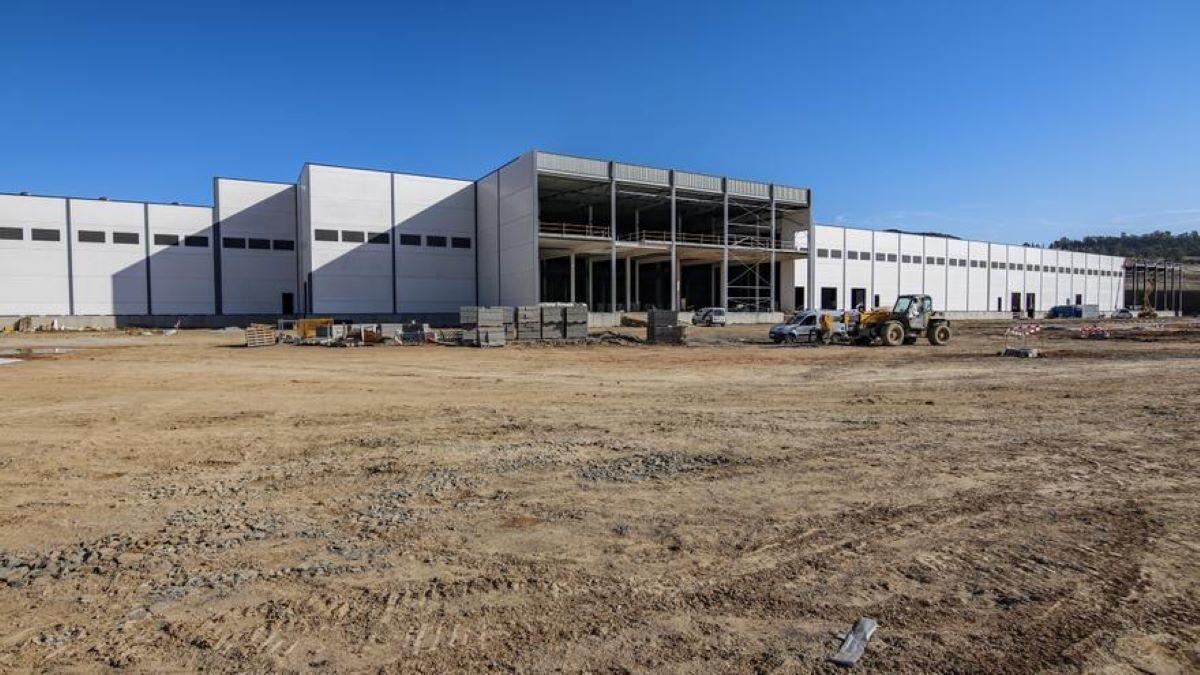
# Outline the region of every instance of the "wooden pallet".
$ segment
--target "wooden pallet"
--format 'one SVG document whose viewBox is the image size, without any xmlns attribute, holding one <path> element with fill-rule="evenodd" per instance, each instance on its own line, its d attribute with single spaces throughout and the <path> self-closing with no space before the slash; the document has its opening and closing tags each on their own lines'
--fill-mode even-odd
<svg viewBox="0 0 1200 675">
<path fill-rule="evenodd" d="M 245 347 L 255 347 L 270 346 L 276 344 L 277 340 L 277 332 L 273 326 L 262 324 L 252 324 L 245 330 Z"/>
</svg>

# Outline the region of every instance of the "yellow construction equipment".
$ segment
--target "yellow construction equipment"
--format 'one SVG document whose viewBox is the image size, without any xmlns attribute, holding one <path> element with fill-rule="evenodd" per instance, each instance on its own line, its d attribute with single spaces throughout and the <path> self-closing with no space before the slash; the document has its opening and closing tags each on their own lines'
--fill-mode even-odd
<svg viewBox="0 0 1200 675">
<path fill-rule="evenodd" d="M 827 344 L 833 342 L 851 342 L 864 345 L 879 344 L 890 346 L 915 343 L 922 335 L 932 344 L 938 346 L 948 343 L 952 335 L 949 321 L 939 312 L 933 312 L 932 299 L 927 295 L 901 295 L 891 310 L 882 308 L 838 314 L 825 314 L 821 316 L 818 341 Z"/>
<path fill-rule="evenodd" d="M 1153 319 L 1158 317 L 1153 300 L 1153 295 L 1156 287 L 1157 273 L 1150 277 L 1146 283 L 1143 298 L 1142 307 L 1138 313 L 1138 318 L 1144 318 Z"/>
</svg>

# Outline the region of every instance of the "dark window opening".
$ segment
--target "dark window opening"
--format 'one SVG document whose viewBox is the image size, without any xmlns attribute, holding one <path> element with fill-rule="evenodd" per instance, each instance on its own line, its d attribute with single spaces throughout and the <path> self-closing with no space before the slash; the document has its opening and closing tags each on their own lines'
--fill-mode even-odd
<svg viewBox="0 0 1200 675">
<path fill-rule="evenodd" d="M 874 303 L 873 307 L 879 307 L 880 305 L 880 295 L 876 293 L 873 297 Z"/>
<path fill-rule="evenodd" d="M 273 246 L 274 250 L 283 250 L 290 251 L 294 250 L 294 242 L 291 240 L 273 240 Z M 290 313 L 289 311 L 284 313 Z"/>
<path fill-rule="evenodd" d="M 831 258 L 838 259 L 842 259 L 842 251 L 839 249 L 831 249 L 830 254 Z"/>
<path fill-rule="evenodd" d="M 853 250 L 847 250 L 847 259 L 854 260 L 858 260 L 858 252 Z"/>
<path fill-rule="evenodd" d="M 364 241 L 364 233 L 361 231 L 349 231 L 343 230 L 341 233 L 341 241 L 343 242 L 360 243 Z"/>
<path fill-rule="evenodd" d="M 903 255 L 902 258 L 902 262 L 907 264 L 912 262 L 912 256 L 908 255 Z"/>
<path fill-rule="evenodd" d="M 894 254 L 891 253 L 887 254 L 887 261 L 890 262 L 896 262 L 897 260 L 897 254 Z"/>
<path fill-rule="evenodd" d="M 937 260 L 936 264 L 944 266 L 946 263 L 946 259 L 943 257 L 939 257 L 935 260 Z"/>
<path fill-rule="evenodd" d="M 31 240 L 36 241 L 61 241 L 61 231 L 54 229 L 47 229 L 33 228 L 31 231 Z"/>
<path fill-rule="evenodd" d="M 805 287 L 796 287 L 794 290 L 794 307 L 798 310 L 805 308 Z"/>
<path fill-rule="evenodd" d="M 471 249 L 471 239 L 467 237 L 453 237 L 451 240 L 451 247 L 459 249 Z"/>
<path fill-rule="evenodd" d="M 271 246 L 271 242 L 269 239 L 255 238 L 250 238 L 248 241 L 248 248 L 258 250 L 270 250 Z"/>
<path fill-rule="evenodd" d="M 236 237 L 222 237 L 222 244 L 223 248 L 234 249 L 242 249 L 246 248 L 246 241 L 244 238 Z"/>
<path fill-rule="evenodd" d="M 447 238 L 444 236 L 440 236 L 426 235 L 425 240 L 426 246 L 433 247 L 446 247 L 447 243 Z"/>
<path fill-rule="evenodd" d="M 390 244 L 390 236 L 388 232 L 380 232 L 378 233 L 371 233 L 367 242 L 374 244 Z"/>
<path fill-rule="evenodd" d="M 876 253 L 875 256 L 875 260 L 878 261 L 885 261 L 886 257 L 884 253 Z"/>
<path fill-rule="evenodd" d="M 209 243 L 209 239 L 207 236 L 199 235 L 192 235 L 188 236 L 185 236 L 184 240 L 185 246 L 192 247 L 208 247 Z"/>
<path fill-rule="evenodd" d="M 23 228 L 8 227 L 0 227 L 0 239 L 5 240 L 24 240 Z"/>
<path fill-rule="evenodd" d="M 414 234 L 401 234 L 399 237 L 399 244 L 405 246 L 421 246 L 421 236 Z"/>
<path fill-rule="evenodd" d="M 818 248 L 817 253 L 817 258 L 829 258 L 829 250 L 822 248 Z"/>
<path fill-rule="evenodd" d="M 336 230 L 316 229 L 314 232 L 314 239 L 317 241 L 331 241 L 335 242 L 338 241 L 338 233 Z"/>
<path fill-rule="evenodd" d="M 136 244 L 140 243 L 140 237 L 138 233 L 120 232 L 113 232 L 113 244 Z"/>
<path fill-rule="evenodd" d="M 106 232 L 100 231 L 80 230 L 78 233 L 78 241 L 88 243 L 105 243 L 106 239 Z"/>
<path fill-rule="evenodd" d="M 826 310 L 837 310 L 837 300 L 838 292 L 836 288 L 822 287 L 821 290 L 821 309 Z"/>
<path fill-rule="evenodd" d="M 861 306 L 865 308 L 866 298 L 866 289 L 862 288 L 851 288 L 851 308 L 856 309 Z"/>
<path fill-rule="evenodd" d="M 172 234 L 154 234 L 153 238 L 153 242 L 155 245 L 168 246 L 174 246 L 179 244 L 179 236 Z"/>
</svg>

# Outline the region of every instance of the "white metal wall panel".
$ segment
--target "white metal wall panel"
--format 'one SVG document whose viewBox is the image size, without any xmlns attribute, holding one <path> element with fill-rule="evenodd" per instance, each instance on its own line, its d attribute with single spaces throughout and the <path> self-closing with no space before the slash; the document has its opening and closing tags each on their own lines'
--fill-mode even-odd
<svg viewBox="0 0 1200 675">
<path fill-rule="evenodd" d="M 732 195 L 761 198 L 767 200 L 770 196 L 770 184 L 731 178 L 726 181 L 727 192 Z"/>
<path fill-rule="evenodd" d="M 710 192 L 722 192 L 722 181 L 720 177 L 703 174 L 699 174 L 682 171 L 675 171 L 674 175 L 676 187 L 686 189 Z"/>
<path fill-rule="evenodd" d="M 787 186 L 774 185 L 774 193 L 776 201 L 785 202 L 792 204 L 807 206 L 809 203 L 809 191 L 806 189 Z"/>
<path fill-rule="evenodd" d="M 853 289 L 862 289 L 865 294 L 863 304 L 868 308 L 872 307 L 874 290 L 872 280 L 873 273 L 872 252 L 872 231 L 846 228 L 845 233 L 845 251 L 842 256 L 845 263 L 844 284 L 845 296 L 842 301 L 843 307 L 853 309 Z M 850 257 L 853 251 L 854 257 Z"/>
<path fill-rule="evenodd" d="M 500 297 L 499 241 L 498 184 L 499 172 L 495 171 L 477 182 L 477 280 L 480 304 L 490 306 L 499 305 Z"/>
<path fill-rule="evenodd" d="M 538 152 L 536 158 L 537 170 L 572 174 L 597 178 L 609 178 L 609 163 L 605 161 L 543 152 Z M 532 171 L 532 167 L 525 166 Z M 522 161 L 526 160 L 524 155 Z"/>
<path fill-rule="evenodd" d="M 442 178 L 393 174 L 396 223 L 393 234 L 396 244 L 396 291 L 399 311 L 403 313 L 454 313 L 462 306 L 476 304 L 476 263 L 475 198 L 473 182 Z M 423 240 L 421 246 L 398 245 L 400 234 L 420 234 Z M 424 239 L 427 235 L 444 236 L 450 240 L 445 247 L 429 247 Z M 457 248 L 453 246 L 455 239 L 467 241 L 469 248 Z"/>
<path fill-rule="evenodd" d="M 813 290 L 813 303 L 815 307 L 821 308 L 822 289 L 829 288 L 836 289 L 837 295 L 835 309 L 844 309 L 849 301 L 843 284 L 845 268 L 844 264 L 845 228 L 820 225 L 815 225 L 816 251 L 810 252 L 810 263 L 815 265 L 816 286 Z"/>
<path fill-rule="evenodd" d="M 312 250 L 311 243 L 311 213 L 309 197 L 309 165 L 304 165 L 295 187 L 296 193 L 297 242 L 296 249 L 297 280 L 295 285 L 298 292 L 298 306 L 302 312 L 309 312 L 311 304 L 309 286 L 310 272 L 312 268 L 311 261 Z"/>
<path fill-rule="evenodd" d="M 245 246 L 251 238 L 272 240 L 271 250 L 227 247 L 224 242 L 212 241 L 213 246 L 220 246 L 222 314 L 280 313 L 283 308 L 283 293 L 293 293 L 294 308 L 301 309 L 300 291 L 297 280 L 300 249 L 306 237 L 297 235 L 297 187 L 293 184 L 218 178 L 215 182 L 216 217 L 220 223 L 221 239 L 243 240 Z M 293 242 L 293 250 L 275 249 L 275 241 Z"/>
<path fill-rule="evenodd" d="M 947 309 L 946 300 L 946 270 L 947 266 L 946 253 L 946 239 L 941 237 L 923 237 L 923 243 L 925 252 L 923 285 L 924 293 L 930 296 L 933 303 L 933 307 L 941 312 Z"/>
<path fill-rule="evenodd" d="M 1007 268 L 1008 256 L 1008 246 L 1001 244 L 989 244 L 989 255 L 992 267 L 989 271 L 989 286 L 988 311 L 1010 311 L 1010 299 L 1008 295 L 1008 272 Z"/>
<path fill-rule="evenodd" d="M 1099 283 L 1099 277 L 1097 271 L 1099 268 L 1099 256 L 1094 254 L 1085 254 L 1085 286 L 1086 290 L 1085 303 L 1090 304 L 1100 304 Z"/>
<path fill-rule="evenodd" d="M 1086 266 L 1086 255 L 1082 253 L 1072 252 L 1071 257 L 1072 268 L 1071 289 L 1071 298 L 1072 303 L 1076 303 L 1076 296 L 1079 296 L 1079 302 L 1083 304 L 1088 304 L 1086 289 L 1086 277 L 1084 273 Z"/>
<path fill-rule="evenodd" d="M 901 262 L 899 294 L 918 294 L 924 292 L 923 282 L 924 274 L 924 258 L 923 237 L 918 235 L 900 234 L 900 258 Z M 905 256 L 909 256 L 910 262 L 903 262 Z"/>
<path fill-rule="evenodd" d="M 945 310 L 950 311 L 968 311 L 967 298 L 969 290 L 969 279 L 967 262 L 969 246 L 968 242 L 960 240 L 946 240 L 946 247 L 947 264 L 946 269 L 946 299 Z M 955 264 L 949 264 L 952 259 Z"/>
<path fill-rule="evenodd" d="M 150 308 L 152 314 L 215 314 L 214 260 L 213 255 L 213 210 L 209 207 L 150 204 L 147 211 L 150 236 L 146 246 L 149 252 L 150 292 Z M 167 243 L 169 238 L 175 245 Z"/>
<path fill-rule="evenodd" d="M 1004 295 L 1004 300 L 1009 310 L 1013 309 L 1011 301 L 1011 293 L 1022 293 L 1021 308 L 1024 309 L 1024 294 L 1023 271 L 1016 266 L 1024 266 L 1024 259 L 1025 249 L 1020 246 L 1008 245 L 1007 250 L 1008 260 L 1010 264 L 1007 277 L 1007 291 Z"/>
<path fill-rule="evenodd" d="M 875 232 L 873 237 L 876 259 L 873 264 L 874 274 L 873 287 L 873 295 L 879 295 L 879 306 L 889 308 L 893 306 L 899 294 L 899 279 L 901 268 L 900 261 L 900 238 L 898 234 L 887 232 Z M 883 255 L 883 261 L 878 260 L 879 253 Z"/>
<path fill-rule="evenodd" d="M 982 242 L 969 241 L 968 246 L 968 311 L 990 311 L 994 309 L 990 304 L 989 280 L 990 274 L 988 266 L 989 262 L 989 244 Z M 973 261 L 976 266 L 970 266 Z"/>
<path fill-rule="evenodd" d="M 631 164 L 613 163 L 613 177 L 619 181 L 640 183 L 663 186 L 670 186 L 670 175 L 668 170 Z"/>
<path fill-rule="evenodd" d="M 1057 287 L 1057 278 L 1058 252 L 1050 249 L 1042 251 L 1041 259 L 1042 270 L 1039 281 L 1040 294 L 1043 298 L 1038 300 L 1044 311 L 1061 302 Z"/>
<path fill-rule="evenodd" d="M 499 169 L 498 199 L 499 289 L 499 303 L 505 305 L 526 305 L 539 303 L 538 280 L 538 248 L 536 214 L 536 186 L 532 155 L 527 154 Z"/>
<path fill-rule="evenodd" d="M 21 229 L 21 240 L 0 240 L 0 315 L 69 314 L 69 283 L 67 254 L 66 199 L 17 195 L 0 195 L 0 227 Z M 58 231 L 58 241 L 33 241 L 32 229 Z"/>
<path fill-rule="evenodd" d="M 317 165 L 310 165 L 308 191 L 311 225 L 312 300 L 314 313 L 389 313 L 393 311 L 391 230 L 392 226 L 391 174 L 386 172 Z M 338 231 L 338 241 L 322 241 L 315 235 L 320 231 Z M 390 241 L 379 243 L 371 242 L 372 235 L 387 235 Z M 349 240 L 347 233 L 361 233 L 361 241 Z"/>
<path fill-rule="evenodd" d="M 143 203 L 79 199 L 70 199 L 72 231 L 71 247 L 75 309 L 76 315 L 147 315 L 147 284 L 144 241 L 145 220 Z M 103 232 L 104 242 L 80 242 L 80 232 Z M 113 233 L 136 236 L 137 243 L 114 243 Z"/>
</svg>

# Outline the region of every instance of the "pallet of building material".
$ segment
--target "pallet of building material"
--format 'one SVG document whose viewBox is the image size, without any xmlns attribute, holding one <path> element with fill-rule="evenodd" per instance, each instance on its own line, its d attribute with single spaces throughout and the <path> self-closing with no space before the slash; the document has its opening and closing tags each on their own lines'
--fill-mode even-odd
<svg viewBox="0 0 1200 675">
<path fill-rule="evenodd" d="M 662 309 L 650 309 L 647 313 L 647 324 L 651 326 L 673 326 L 678 325 L 678 312 Z"/>
<path fill-rule="evenodd" d="M 461 343 L 469 346 L 486 347 L 505 346 L 506 342 L 504 329 L 492 327 L 482 327 L 478 328 L 463 330 Z"/>
<path fill-rule="evenodd" d="M 519 324 L 540 323 L 541 319 L 541 307 L 536 305 L 531 306 L 519 306 L 514 309 L 515 317 L 515 323 Z"/>
<path fill-rule="evenodd" d="M 541 340 L 541 324 L 539 320 L 534 322 L 516 324 L 516 340 Z"/>
<path fill-rule="evenodd" d="M 588 328 L 586 323 L 581 324 L 575 323 L 567 323 L 565 326 L 565 339 L 574 340 L 586 339 L 588 336 Z"/>
<path fill-rule="evenodd" d="M 266 324 L 251 324 L 245 331 L 245 347 L 260 347 L 274 345 L 277 341 L 277 333 L 274 326 Z"/>
<path fill-rule="evenodd" d="M 588 321 L 588 310 L 585 304 L 575 304 L 564 308 L 564 316 L 566 323 L 571 324 L 573 323 L 586 325 Z"/>
<path fill-rule="evenodd" d="M 680 345 L 685 343 L 687 327 L 682 325 L 666 326 L 657 326 L 652 324 L 647 327 L 647 342 L 654 344 L 669 344 Z"/>
<path fill-rule="evenodd" d="M 541 340 L 561 340 L 566 338 L 566 324 L 562 322 L 552 323 L 547 323 L 543 322 L 541 325 Z"/>
<path fill-rule="evenodd" d="M 547 305 L 541 306 L 541 322 L 544 324 L 564 323 L 565 308 L 561 306 Z"/>
</svg>

